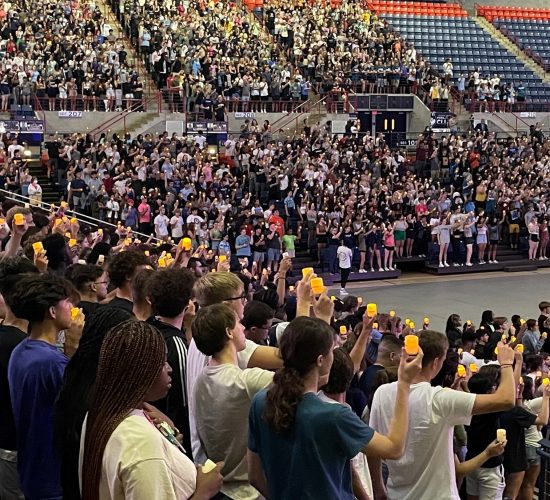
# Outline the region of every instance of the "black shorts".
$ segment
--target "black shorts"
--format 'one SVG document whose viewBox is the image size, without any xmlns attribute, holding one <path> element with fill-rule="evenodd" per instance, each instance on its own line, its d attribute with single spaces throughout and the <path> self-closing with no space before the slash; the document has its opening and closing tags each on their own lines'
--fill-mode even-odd
<svg viewBox="0 0 550 500">
<path fill-rule="evenodd" d="M 539 242 L 539 235 L 535 234 L 530 234 L 530 241 L 535 242 Z"/>
<path fill-rule="evenodd" d="M 465 243 L 466 245 L 473 244 L 474 242 L 474 241 L 473 237 L 465 237 Z"/>
<path fill-rule="evenodd" d="M 497 245 L 499 244 L 499 240 L 490 240 L 490 244 L 493 245 Z"/>
<path fill-rule="evenodd" d="M 394 250 L 394 246 L 385 246 L 384 248 L 389 251 L 393 251 Z"/>
</svg>

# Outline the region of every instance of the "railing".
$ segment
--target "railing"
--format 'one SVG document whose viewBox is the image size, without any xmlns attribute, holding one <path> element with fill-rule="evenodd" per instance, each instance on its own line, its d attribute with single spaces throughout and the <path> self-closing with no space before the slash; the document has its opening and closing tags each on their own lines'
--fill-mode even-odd
<svg viewBox="0 0 550 500">
<path fill-rule="evenodd" d="M 157 93 L 136 102 L 131 106 L 92 130 L 88 133 L 95 139 L 100 134 L 108 130 L 116 124 L 123 120 L 123 125 L 124 133 L 126 133 L 126 117 L 131 113 L 135 112 L 146 111 L 150 105 L 156 103 L 156 112 L 160 114 L 162 107 L 162 103 L 160 93 Z"/>
<path fill-rule="evenodd" d="M 51 210 L 52 205 L 41 201 L 33 200 L 26 196 L 3 189 L 0 189 L 0 193 L 4 195 L 5 197 L 29 207 L 38 208 L 49 214 Z M 90 226 L 98 228 L 110 227 L 117 230 L 118 225 L 109 222 L 94 218 L 85 214 L 66 208 L 63 212 L 75 218 L 81 223 L 84 223 Z M 142 238 L 146 240 L 150 239 L 153 241 L 161 241 L 153 235 L 149 235 L 136 231 L 132 231 L 132 234 L 136 237 Z"/>
<path fill-rule="evenodd" d="M 157 98 L 157 92 L 138 98 L 134 97 L 128 98 L 122 96 L 108 97 L 104 95 L 100 96 L 92 96 L 78 95 L 65 98 L 50 98 L 46 96 L 39 97 L 35 95 L 33 100 L 36 111 L 71 111 L 94 112 L 123 112 L 131 108 L 137 108 L 141 102 L 143 109 L 138 109 L 141 111 L 147 111 L 147 103 L 151 94 Z"/>
<path fill-rule="evenodd" d="M 314 102 L 310 100 L 304 102 L 299 106 L 295 108 L 291 116 L 284 116 L 275 121 L 272 125 L 272 133 L 282 132 L 285 128 L 289 128 L 292 123 L 294 123 L 293 129 L 298 128 L 300 119 L 307 113 L 322 114 L 327 95 L 324 98 L 318 99 Z"/>
<path fill-rule="evenodd" d="M 479 112 L 486 112 L 490 113 L 497 112 L 512 112 L 516 113 L 527 112 L 550 112 L 550 102 L 538 103 L 530 101 L 516 102 L 512 104 L 504 101 L 479 101 L 477 98 L 466 95 L 465 102 L 465 107 L 470 113 Z"/>
</svg>

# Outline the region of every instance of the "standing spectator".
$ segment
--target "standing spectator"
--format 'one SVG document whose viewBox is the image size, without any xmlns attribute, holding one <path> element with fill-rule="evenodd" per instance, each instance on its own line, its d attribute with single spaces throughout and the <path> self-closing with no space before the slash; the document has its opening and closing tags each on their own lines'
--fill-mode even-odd
<svg viewBox="0 0 550 500">
<path fill-rule="evenodd" d="M 40 186 L 36 177 L 33 177 L 31 182 L 28 187 L 28 192 L 30 204 L 33 206 L 41 206 L 42 198 L 42 187 Z"/>
<path fill-rule="evenodd" d="M 169 223 L 170 221 L 166 215 L 166 209 L 163 205 L 160 208 L 159 214 L 155 217 L 154 222 L 155 230 L 155 234 L 157 238 L 163 240 L 167 240 L 169 234 L 168 229 Z"/>
<path fill-rule="evenodd" d="M 293 234 L 293 229 L 290 227 L 281 239 L 281 241 L 284 252 L 286 252 L 290 258 L 294 258 L 296 254 L 295 243 L 298 237 Z"/>
<path fill-rule="evenodd" d="M 138 207 L 139 221 L 139 229 L 141 233 L 146 234 L 151 234 L 151 206 L 147 203 L 147 199 L 145 196 L 141 196 L 141 201 Z"/>
<path fill-rule="evenodd" d="M 237 257 L 246 257 L 251 258 L 251 240 L 244 227 L 241 227 L 240 234 L 236 237 L 235 244 L 236 253 Z"/>
<path fill-rule="evenodd" d="M 62 385 L 64 371 L 68 361 L 67 356 L 59 351 L 57 345 L 59 332 L 65 330 L 66 354 L 73 354 L 69 350 L 69 329 L 71 325 L 72 291 L 69 283 L 51 276 L 34 276 L 19 280 L 12 294 L 12 310 L 15 316 L 29 322 L 29 337 L 21 342 L 13 351 L 8 368 L 8 375 L 12 405 L 17 434 L 18 466 L 22 491 L 27 499 L 62 498 L 62 491 L 60 481 L 60 459 L 53 445 L 53 423 L 54 405 Z"/>
<path fill-rule="evenodd" d="M 276 224 L 270 224 L 269 228 L 269 232 L 267 235 L 267 268 L 272 270 L 275 272 L 277 271 L 281 254 L 281 241 L 279 233 L 277 232 L 277 228 Z"/>
<path fill-rule="evenodd" d="M 352 250 L 341 241 L 341 243 L 337 250 L 337 255 L 341 277 L 341 284 L 340 295 L 348 295 L 348 292 L 346 290 L 346 286 L 351 270 L 351 266 L 353 254 Z"/>
<path fill-rule="evenodd" d="M 533 319 L 529 319 L 526 323 L 526 329 L 522 338 L 522 343 L 524 347 L 524 355 L 526 356 L 530 354 L 539 354 L 539 353 L 543 346 L 546 338 L 542 338 L 541 334 L 538 329 L 537 320 Z"/>
</svg>

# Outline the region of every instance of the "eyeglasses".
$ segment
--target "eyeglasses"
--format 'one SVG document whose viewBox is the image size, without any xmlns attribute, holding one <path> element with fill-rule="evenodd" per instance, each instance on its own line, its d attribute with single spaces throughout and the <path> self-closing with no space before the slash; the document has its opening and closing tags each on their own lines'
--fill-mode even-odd
<svg viewBox="0 0 550 500">
<path fill-rule="evenodd" d="M 243 303 L 247 301 L 247 293 L 245 292 L 243 292 L 243 294 L 237 297 L 234 297 L 225 299 L 225 301 L 241 300 Z"/>
</svg>

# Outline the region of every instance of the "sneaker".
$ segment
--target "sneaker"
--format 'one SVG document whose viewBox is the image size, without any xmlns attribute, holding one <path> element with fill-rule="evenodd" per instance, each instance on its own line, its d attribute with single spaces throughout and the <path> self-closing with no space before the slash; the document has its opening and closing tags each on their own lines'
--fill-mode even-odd
<svg viewBox="0 0 550 500">
<path fill-rule="evenodd" d="M 359 269 L 359 273 L 366 273 L 366 270 L 364 269 Z"/>
<path fill-rule="evenodd" d="M 474 265 L 471 263 L 466 263 L 467 268 L 468 267 L 472 267 Z"/>
<path fill-rule="evenodd" d="M 453 267 L 459 267 L 459 264 L 455 262 L 454 264 L 453 262 Z"/>
<path fill-rule="evenodd" d="M 450 266 L 446 261 L 444 264 L 445 267 L 450 267 Z"/>
<path fill-rule="evenodd" d="M 349 295 L 349 294 L 346 290 L 345 288 L 341 288 L 340 291 L 340 295 Z"/>
<path fill-rule="evenodd" d="M 444 267 L 443 263 L 440 263 L 439 266 L 439 268 L 443 268 Z"/>
<path fill-rule="evenodd" d="M 542 256 L 538 259 L 542 261 L 543 259 L 544 261 L 544 256 L 543 258 Z"/>
<path fill-rule="evenodd" d="M 370 270 L 371 272 L 375 272 L 374 268 L 371 268 Z M 365 272 L 366 272 L 366 271 L 365 270 Z"/>
<path fill-rule="evenodd" d="M 495 264 L 499 262 L 496 260 L 493 261 L 494 265 Z"/>
</svg>

